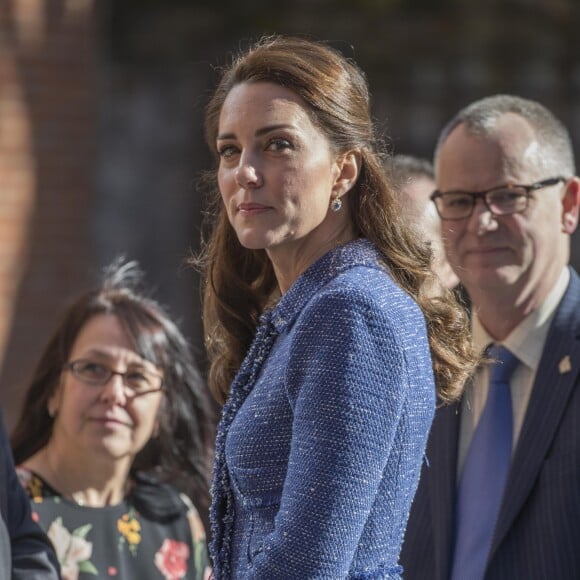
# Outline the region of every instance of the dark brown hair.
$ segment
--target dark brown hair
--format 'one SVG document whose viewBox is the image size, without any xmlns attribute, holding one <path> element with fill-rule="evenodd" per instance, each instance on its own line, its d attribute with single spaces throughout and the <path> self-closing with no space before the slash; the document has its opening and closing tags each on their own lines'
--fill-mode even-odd
<svg viewBox="0 0 580 580">
<path fill-rule="evenodd" d="M 288 88 L 302 98 L 314 123 L 323 131 L 336 155 L 356 150 L 361 153 L 362 165 L 357 182 L 347 195 L 355 233 L 373 242 L 380 252 L 395 281 L 418 302 L 426 318 L 438 392 L 442 401 L 451 401 L 459 396 L 467 376 L 472 372 L 476 361 L 469 340 L 467 315 L 450 292 L 442 289 L 437 298 L 433 298 L 432 285 L 437 283 L 430 269 L 430 249 L 416 239 L 401 217 L 393 187 L 385 175 L 370 115 L 370 98 L 364 74 L 356 65 L 325 43 L 292 37 L 269 37 L 259 41 L 238 57 L 224 72 L 206 110 L 206 141 L 215 154 L 220 112 L 230 89 L 241 83 L 269 82 Z M 209 384 L 214 395 L 221 403 L 226 399 L 231 381 L 239 367 L 255 333 L 258 317 L 278 290 L 272 266 L 264 250 L 249 250 L 241 246 L 226 216 L 214 176 L 208 231 L 201 256 L 195 262 L 204 270 L 204 323 L 207 349 L 210 360 Z"/>
<path fill-rule="evenodd" d="M 161 369 L 163 373 L 164 399 L 160 409 L 158 436 L 152 438 L 136 456 L 132 469 L 133 473 L 148 472 L 161 481 L 173 480 L 186 472 L 189 478 L 184 484 L 201 511 L 205 511 L 209 502 L 208 491 L 209 466 L 213 435 L 209 401 L 202 379 L 193 361 L 189 347 L 182 333 L 160 305 L 140 290 L 142 275 L 136 263 L 118 260 L 106 269 L 103 281 L 99 288 L 82 295 L 66 310 L 59 325 L 46 346 L 34 371 L 25 398 L 21 414 L 11 439 L 16 464 L 20 464 L 47 445 L 52 435 L 53 421 L 48 412 L 48 403 L 58 387 L 63 367 L 68 362 L 70 353 L 78 335 L 92 317 L 102 314 L 112 314 L 119 320 L 138 354 Z"/>
</svg>

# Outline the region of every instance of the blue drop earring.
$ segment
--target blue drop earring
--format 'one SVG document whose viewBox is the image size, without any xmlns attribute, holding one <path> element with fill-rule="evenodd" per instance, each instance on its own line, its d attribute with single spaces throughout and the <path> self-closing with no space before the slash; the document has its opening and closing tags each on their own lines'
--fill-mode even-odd
<svg viewBox="0 0 580 580">
<path fill-rule="evenodd" d="M 333 212 L 337 212 L 341 209 L 343 204 L 342 201 L 337 192 L 335 192 L 330 202 L 330 207 Z"/>
</svg>

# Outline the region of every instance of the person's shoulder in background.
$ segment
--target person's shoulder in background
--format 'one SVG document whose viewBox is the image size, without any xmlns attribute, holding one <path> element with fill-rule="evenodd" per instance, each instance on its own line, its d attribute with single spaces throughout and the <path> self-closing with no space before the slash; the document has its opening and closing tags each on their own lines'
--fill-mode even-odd
<svg viewBox="0 0 580 580">
<path fill-rule="evenodd" d="M 7 562 L 2 557 L 0 569 L 3 573 L 2 578 L 12 578 L 12 580 L 55 580 L 60 577 L 59 568 L 55 553 L 47 537 L 37 524 L 32 520 L 29 500 L 17 477 L 8 440 L 0 412 L 0 511 L 2 522 L 0 533 L 0 553 L 5 554 L 7 541 L 6 532 L 10 543 L 10 557 Z"/>
</svg>

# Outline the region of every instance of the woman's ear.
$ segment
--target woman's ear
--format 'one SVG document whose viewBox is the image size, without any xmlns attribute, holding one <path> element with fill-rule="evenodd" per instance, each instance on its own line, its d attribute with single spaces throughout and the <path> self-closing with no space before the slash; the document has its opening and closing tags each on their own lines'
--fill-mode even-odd
<svg viewBox="0 0 580 580">
<path fill-rule="evenodd" d="M 53 419 L 58 415 L 60 405 L 61 391 L 61 384 L 59 383 L 52 395 L 49 398 L 47 402 L 47 412 L 49 416 Z"/>
<path fill-rule="evenodd" d="M 61 372 L 57 383 L 52 393 L 49 397 L 47 401 L 47 412 L 49 416 L 53 419 L 58 415 L 62 401 L 63 392 L 64 388 L 64 373 Z"/>
<path fill-rule="evenodd" d="M 162 422 L 166 425 L 171 424 L 171 419 L 169 415 L 168 406 L 168 402 L 166 397 L 166 393 L 162 393 L 163 395 L 159 404 L 159 408 L 158 408 L 150 438 L 155 439 L 159 437 L 161 430 Z"/>
<path fill-rule="evenodd" d="M 362 163 L 362 156 L 360 150 L 353 150 L 344 154 L 337 159 L 338 174 L 332 189 L 333 193 L 336 197 L 340 197 L 349 191 L 355 184 L 359 176 Z"/>
</svg>

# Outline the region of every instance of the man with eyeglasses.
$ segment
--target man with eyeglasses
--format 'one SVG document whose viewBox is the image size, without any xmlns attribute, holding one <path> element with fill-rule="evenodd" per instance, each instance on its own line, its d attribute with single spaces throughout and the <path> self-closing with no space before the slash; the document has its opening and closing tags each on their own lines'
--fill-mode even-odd
<svg viewBox="0 0 580 580">
<path fill-rule="evenodd" d="M 439 408 L 431 432 L 419 488 L 411 512 L 401 559 L 407 580 L 580 579 L 580 278 L 569 265 L 570 236 L 577 227 L 580 202 L 580 182 L 576 174 L 570 137 L 564 126 L 541 104 L 506 94 L 480 99 L 459 112 L 442 131 L 434 155 L 437 189 L 431 197 L 441 218 L 447 257 L 471 299 L 473 339 L 486 358 L 458 405 Z"/>
</svg>

